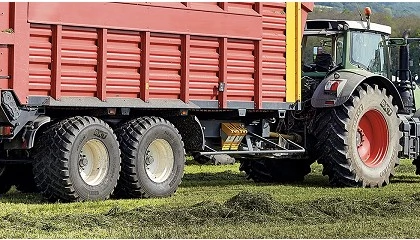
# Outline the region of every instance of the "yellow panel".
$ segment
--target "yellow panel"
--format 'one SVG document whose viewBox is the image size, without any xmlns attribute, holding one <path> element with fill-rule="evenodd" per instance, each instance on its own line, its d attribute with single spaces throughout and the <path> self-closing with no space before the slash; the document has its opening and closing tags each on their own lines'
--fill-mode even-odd
<svg viewBox="0 0 420 240">
<path fill-rule="evenodd" d="M 301 26 L 302 28 L 301 19 L 301 2 L 286 2 L 286 102 L 295 102 L 301 99 L 301 41 L 302 33 Z"/>
<path fill-rule="evenodd" d="M 222 150 L 237 150 L 243 138 L 247 133 L 247 131 L 243 126 L 241 123 L 222 123 L 221 126 L 221 130 Z"/>
</svg>

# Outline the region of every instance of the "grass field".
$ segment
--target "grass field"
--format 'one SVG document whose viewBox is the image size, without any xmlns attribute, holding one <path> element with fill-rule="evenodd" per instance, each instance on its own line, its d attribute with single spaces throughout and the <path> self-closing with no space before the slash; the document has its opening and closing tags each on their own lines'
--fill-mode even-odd
<svg viewBox="0 0 420 240">
<path fill-rule="evenodd" d="M 333 188 L 329 187 L 327 178 L 321 175 L 321 167 L 314 163 L 312 172 L 303 183 L 286 185 L 258 184 L 245 179 L 244 175 L 238 171 L 238 164 L 225 166 L 211 166 L 187 165 L 183 182 L 174 197 L 159 199 L 144 199 L 110 200 L 99 202 L 69 203 L 46 203 L 39 194 L 22 194 L 12 190 L 0 198 L 0 238 L 7 238 L 420 238 L 420 176 L 416 176 L 414 167 L 409 160 L 403 160 L 391 185 L 381 188 Z"/>
</svg>

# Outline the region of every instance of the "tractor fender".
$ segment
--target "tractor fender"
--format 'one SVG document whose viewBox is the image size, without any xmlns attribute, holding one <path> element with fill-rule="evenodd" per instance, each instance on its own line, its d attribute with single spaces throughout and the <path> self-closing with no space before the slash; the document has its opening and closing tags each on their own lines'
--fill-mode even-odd
<svg viewBox="0 0 420 240">
<path fill-rule="evenodd" d="M 399 93 L 397 89 L 393 83 L 388 79 L 380 75 L 371 73 L 365 70 L 361 69 L 343 69 L 328 75 L 317 87 L 311 99 L 311 105 L 315 108 L 319 108 L 334 107 L 339 106 L 345 103 L 350 97 L 359 85 L 366 83 L 370 85 L 378 85 L 378 86 L 386 89 L 388 95 L 391 95 L 393 98 L 393 104 L 398 106 L 399 109 L 403 109 L 403 102 Z M 326 86 L 330 80 L 342 80 L 338 88 L 337 94 L 332 94 L 326 91 L 325 92 Z M 339 78 L 335 79 L 334 75 L 337 75 L 338 72 Z"/>
</svg>

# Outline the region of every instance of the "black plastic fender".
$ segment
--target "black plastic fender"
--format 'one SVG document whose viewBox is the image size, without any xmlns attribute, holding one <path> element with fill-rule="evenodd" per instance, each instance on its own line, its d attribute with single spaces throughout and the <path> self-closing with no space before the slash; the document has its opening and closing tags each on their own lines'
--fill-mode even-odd
<svg viewBox="0 0 420 240">
<path fill-rule="evenodd" d="M 343 104 L 348 100 L 355 90 L 360 84 L 365 83 L 372 85 L 375 84 L 387 90 L 387 94 L 393 95 L 393 104 L 398 106 L 399 109 L 404 109 L 403 102 L 399 93 L 397 89 L 393 83 L 388 79 L 380 75 L 372 73 L 362 69 L 342 69 L 330 74 L 319 84 L 314 93 L 311 99 L 311 105 L 315 108 L 319 108 L 334 107 L 339 106 Z M 337 95 L 329 93 L 325 91 L 325 87 L 329 80 L 335 80 L 334 74 L 337 73 L 341 76 L 336 80 L 343 80 L 340 85 L 339 90 Z"/>
</svg>

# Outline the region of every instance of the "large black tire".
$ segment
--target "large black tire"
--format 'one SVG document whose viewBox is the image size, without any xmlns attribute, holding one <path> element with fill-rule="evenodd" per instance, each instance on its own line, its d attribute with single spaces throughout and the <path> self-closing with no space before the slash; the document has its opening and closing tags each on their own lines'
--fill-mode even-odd
<svg viewBox="0 0 420 240">
<path fill-rule="evenodd" d="M 61 200 L 66 202 L 90 200 L 103 200 L 109 198 L 116 186 L 120 170 L 120 157 L 119 144 L 113 131 L 104 121 L 91 117 L 81 117 L 77 116 L 64 120 L 53 125 L 43 133 L 36 143 L 34 159 L 34 169 L 35 181 L 44 196 L 51 201 Z"/>
<path fill-rule="evenodd" d="M 0 165 L 0 194 L 3 194 L 8 192 L 11 188 L 13 184 L 12 181 L 12 175 L 10 170 L 10 166 L 2 165 Z"/>
<path fill-rule="evenodd" d="M 394 169 L 399 163 L 398 152 L 401 148 L 399 141 L 401 134 L 399 127 L 399 120 L 397 116 L 397 107 L 392 105 L 392 97 L 387 95 L 385 89 L 380 89 L 377 85 L 372 86 L 365 84 L 363 86 L 359 86 L 347 102 L 341 106 L 323 109 L 316 118 L 314 135 L 318 138 L 317 149 L 320 153 L 319 163 L 323 164 L 324 168 L 323 173 L 329 176 L 330 183 L 335 186 L 361 186 L 380 187 L 389 183 L 390 178 L 395 174 Z"/>
<path fill-rule="evenodd" d="M 310 166 L 312 162 L 308 160 L 304 159 L 281 159 L 263 158 L 254 160 L 249 159 L 241 160 L 240 166 L 239 170 L 245 172 L 248 179 L 252 179 L 256 182 L 265 182 L 263 183 L 275 182 L 282 183 L 303 181 L 305 176 L 311 172 Z"/>
<path fill-rule="evenodd" d="M 32 164 L 25 164 L 23 165 L 15 165 L 13 166 L 13 170 L 15 177 L 15 181 L 14 181 L 16 189 L 21 192 L 24 193 L 35 193 L 39 192 L 39 190 L 35 182 L 33 173 L 33 169 Z"/>
<path fill-rule="evenodd" d="M 169 121 L 156 117 L 143 117 L 129 121 L 116 130 L 117 135 L 120 143 L 122 156 L 122 167 L 121 176 L 116 189 L 116 195 L 122 197 L 148 198 L 153 197 L 166 197 L 171 195 L 177 190 L 178 186 L 181 182 L 184 172 L 185 160 L 185 154 L 184 145 L 181 136 L 178 131 Z"/>
</svg>

